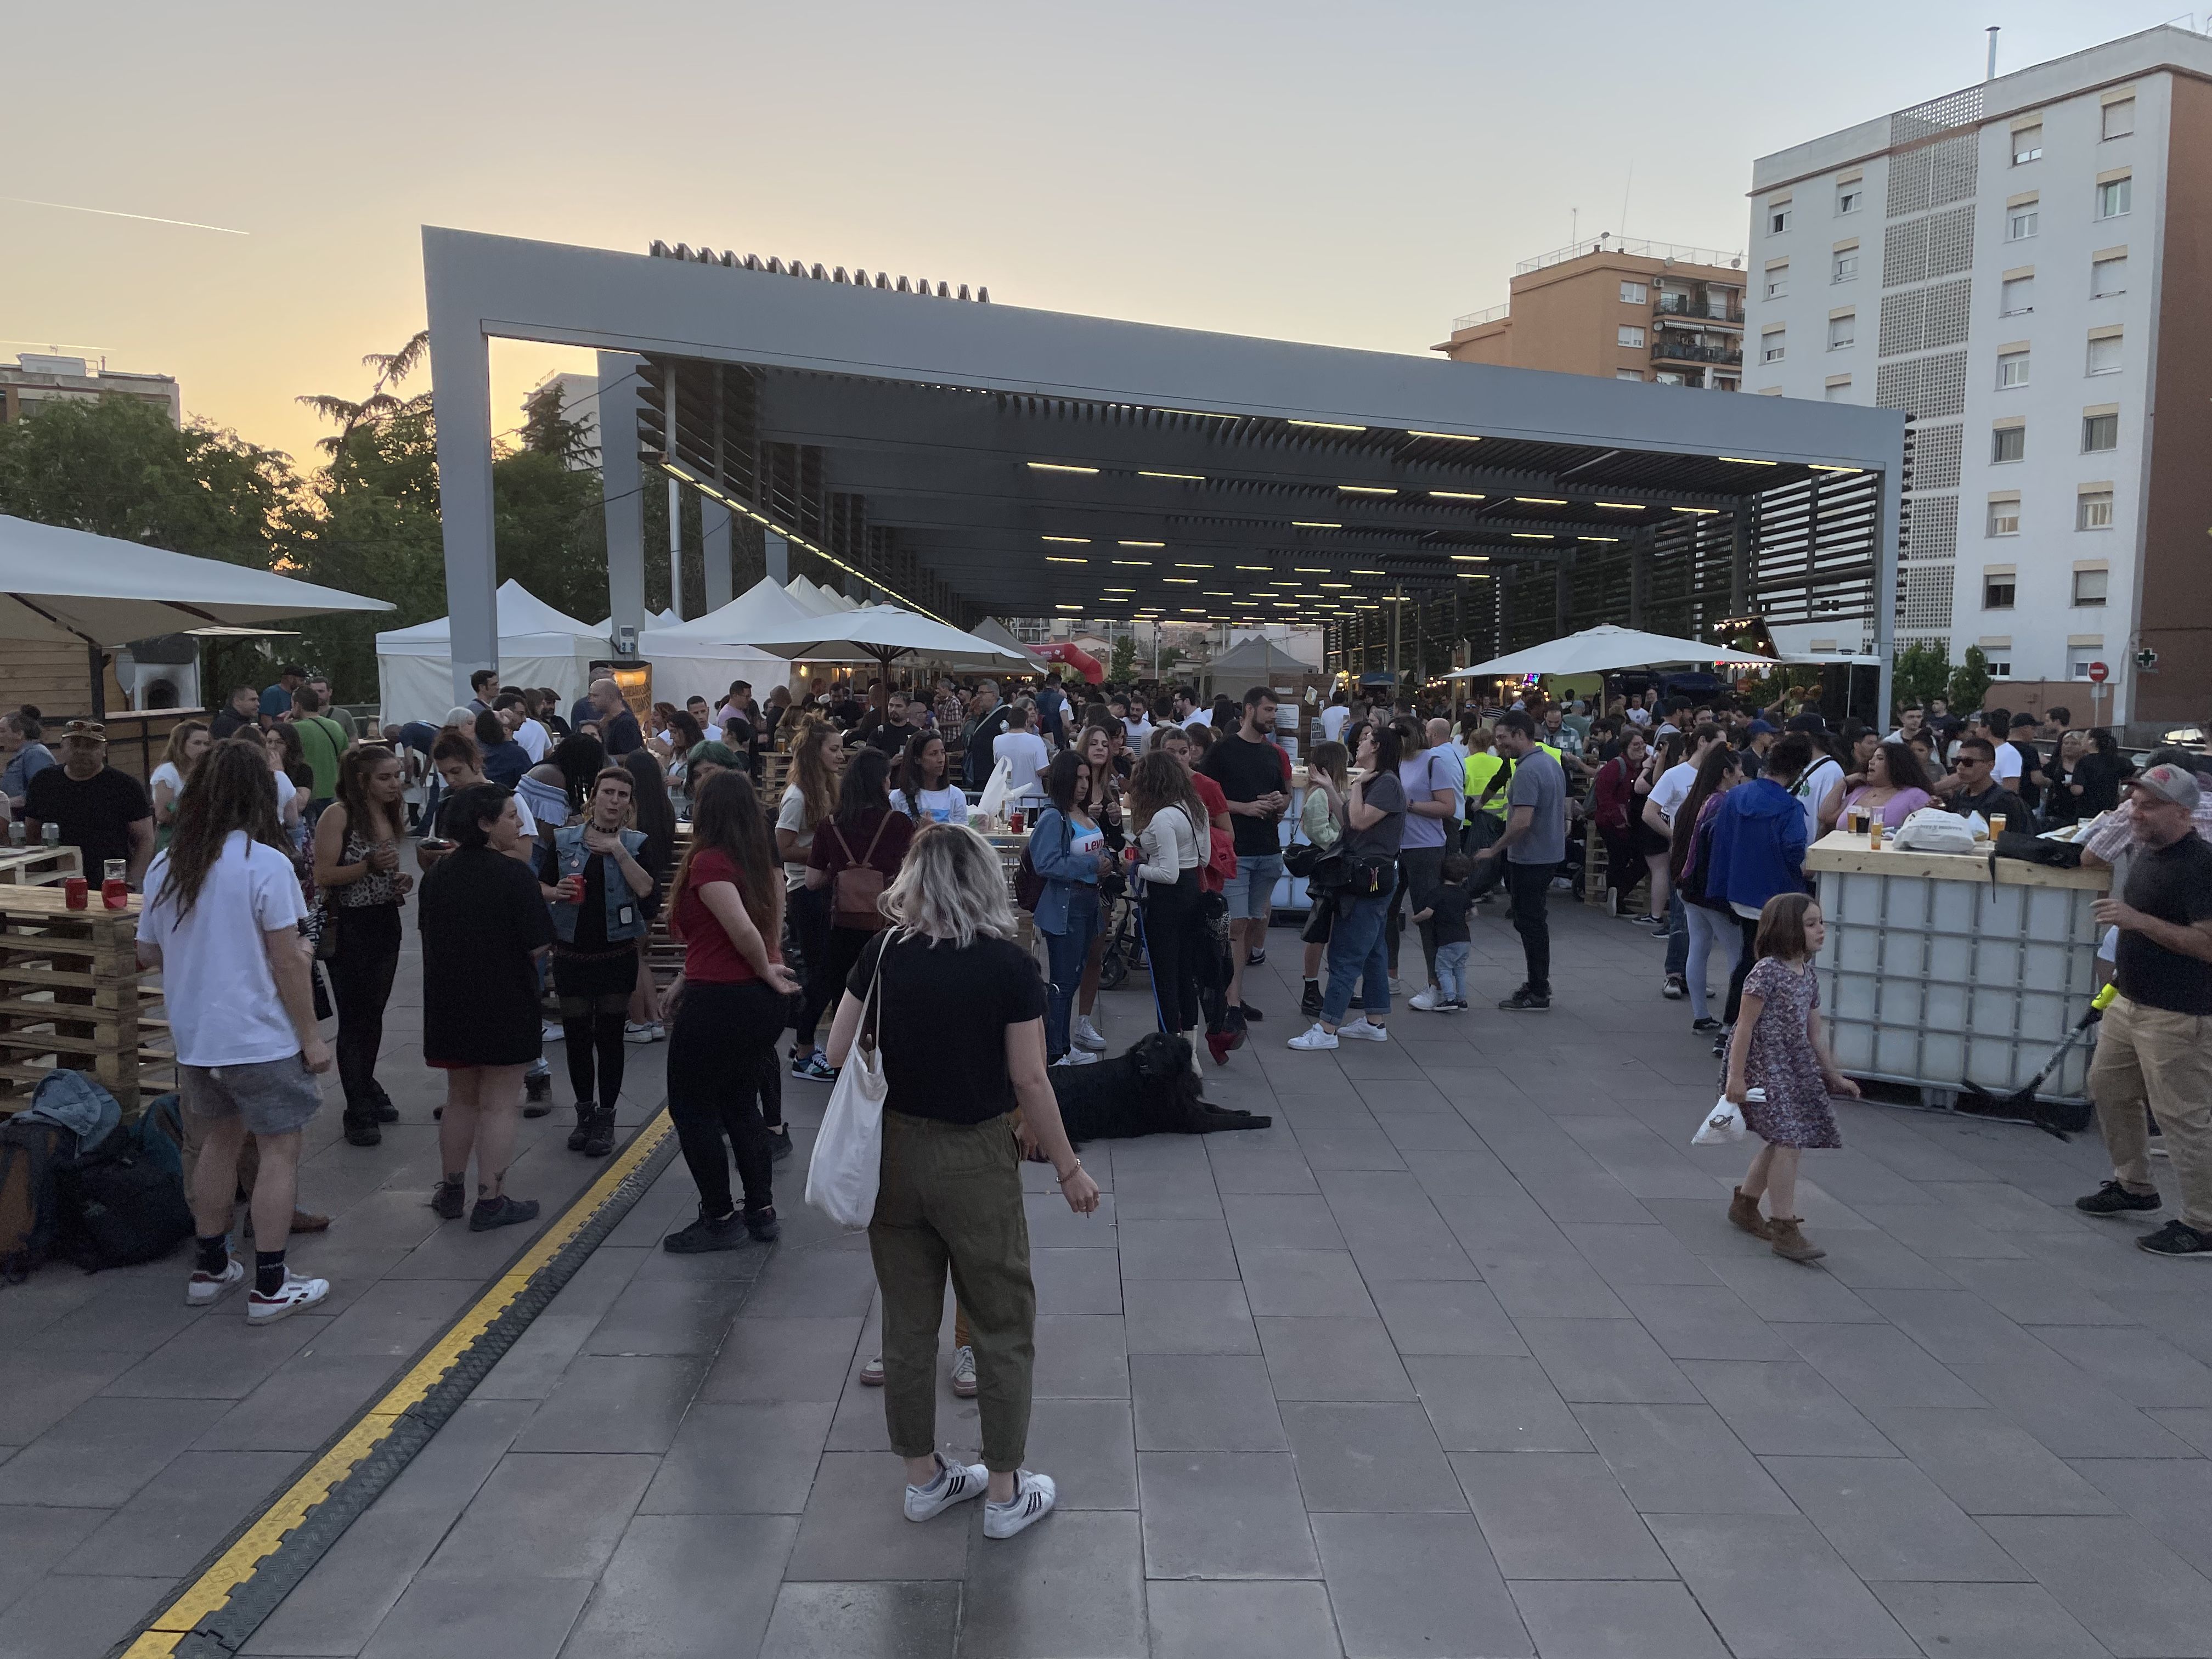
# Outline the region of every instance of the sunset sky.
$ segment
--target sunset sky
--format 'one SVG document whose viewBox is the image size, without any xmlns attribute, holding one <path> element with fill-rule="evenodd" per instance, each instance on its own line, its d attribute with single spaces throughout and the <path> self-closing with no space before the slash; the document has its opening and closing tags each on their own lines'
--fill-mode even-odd
<svg viewBox="0 0 2212 1659">
<path fill-rule="evenodd" d="M 395 347 L 422 323 L 419 228 L 424 222 L 642 252 L 653 238 L 989 286 L 995 301 L 1419 354 L 1460 313 L 1502 302 L 1515 260 L 1600 231 L 1736 250 L 1753 156 L 1980 79 L 1987 23 L 2003 24 L 2001 68 L 2016 68 L 2165 21 L 2164 9 L 2070 0 L 1863 0 L 1854 6 L 1442 3 L 1440 0 L 1188 0 L 1076 5 L 860 0 L 806 5 L 388 0 L 367 7 L 76 3 L 5 9 L 9 113 L 0 195 L 230 227 L 246 236 L 6 203 L 9 251 L 0 273 L 0 359 L 52 345 L 104 352 L 111 368 L 178 374 L 186 410 L 307 459 L 319 429 L 295 393 L 363 390 L 361 354 Z M 522 392 L 561 353 L 495 347 L 496 407 L 516 419 Z"/>
</svg>

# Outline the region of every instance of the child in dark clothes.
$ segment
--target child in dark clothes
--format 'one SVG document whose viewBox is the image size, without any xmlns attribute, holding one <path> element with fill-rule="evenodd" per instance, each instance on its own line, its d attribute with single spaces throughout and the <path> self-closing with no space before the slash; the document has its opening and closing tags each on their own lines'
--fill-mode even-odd
<svg viewBox="0 0 2212 1659">
<path fill-rule="evenodd" d="M 1435 985 L 1425 1006 L 1435 1012 L 1460 1011 L 1467 1009 L 1466 967 L 1471 948 L 1468 914 L 1474 897 L 1469 886 L 1472 863 L 1465 855 L 1453 852 L 1442 860 L 1440 884 L 1430 891 L 1427 906 L 1413 915 L 1415 924 L 1433 923 L 1436 945 Z M 1411 1006 L 1425 1007 L 1422 998 L 1417 996 Z"/>
</svg>

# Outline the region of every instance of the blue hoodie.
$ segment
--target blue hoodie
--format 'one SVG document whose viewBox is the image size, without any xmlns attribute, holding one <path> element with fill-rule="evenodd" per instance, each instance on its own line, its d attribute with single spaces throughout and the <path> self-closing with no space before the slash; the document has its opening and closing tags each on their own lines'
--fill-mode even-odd
<svg viewBox="0 0 2212 1659">
<path fill-rule="evenodd" d="M 1803 806 L 1788 790 L 1770 779 L 1759 777 L 1728 791 L 1714 818 L 1705 886 L 1709 898 L 1757 910 L 1775 895 L 1808 891 L 1802 872 L 1807 836 Z"/>
</svg>

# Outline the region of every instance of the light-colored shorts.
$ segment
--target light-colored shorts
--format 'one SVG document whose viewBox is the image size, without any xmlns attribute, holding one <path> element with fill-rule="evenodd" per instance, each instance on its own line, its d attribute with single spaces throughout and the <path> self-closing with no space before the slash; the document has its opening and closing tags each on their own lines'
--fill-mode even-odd
<svg viewBox="0 0 2212 1659">
<path fill-rule="evenodd" d="M 323 1103 L 319 1085 L 298 1054 L 279 1060 L 210 1067 L 178 1065 L 180 1104 L 185 1111 L 211 1121 L 241 1116 L 248 1131 L 257 1135 L 276 1135 L 300 1132 L 312 1119 Z"/>
<path fill-rule="evenodd" d="M 1245 855 L 1239 854 L 1237 873 L 1224 883 L 1224 894 L 1229 919 L 1267 918 L 1271 913 L 1272 896 L 1277 881 L 1285 872 L 1285 860 L 1280 854 Z"/>
</svg>

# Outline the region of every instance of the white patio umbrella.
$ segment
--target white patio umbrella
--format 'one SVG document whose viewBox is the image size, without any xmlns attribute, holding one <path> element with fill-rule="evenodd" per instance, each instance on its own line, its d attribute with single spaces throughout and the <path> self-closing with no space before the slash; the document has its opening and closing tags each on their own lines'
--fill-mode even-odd
<svg viewBox="0 0 2212 1659">
<path fill-rule="evenodd" d="M 887 686 L 890 665 L 898 656 L 911 654 L 947 659 L 1033 663 L 1025 653 L 895 605 L 871 605 L 826 616 L 806 618 L 750 631 L 746 642 L 757 648 L 787 658 L 812 658 L 856 652 L 876 659 L 883 666 Z"/>
<path fill-rule="evenodd" d="M 1455 672 L 1447 678 L 1465 678 L 1535 675 L 1579 675 L 1678 664 L 1722 665 L 1766 668 L 1778 665 L 1773 658 L 1698 640 L 1662 635 L 1609 625 L 1601 625 Z"/>
<path fill-rule="evenodd" d="M 391 611 L 390 604 L 228 562 L 187 556 L 116 538 L 0 515 L 0 640 L 75 641 L 95 647 L 215 625 L 244 627 L 310 614 Z"/>
</svg>

